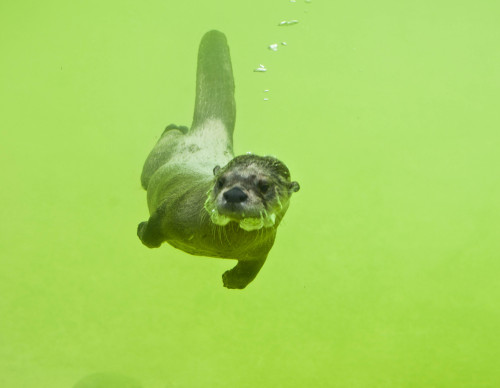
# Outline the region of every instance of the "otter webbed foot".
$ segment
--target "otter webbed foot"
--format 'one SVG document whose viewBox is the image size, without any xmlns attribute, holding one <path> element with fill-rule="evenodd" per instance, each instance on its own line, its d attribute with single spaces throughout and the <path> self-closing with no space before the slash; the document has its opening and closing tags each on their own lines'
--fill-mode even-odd
<svg viewBox="0 0 500 388">
<path fill-rule="evenodd" d="M 264 263 L 266 258 L 261 260 L 247 261 L 238 261 L 238 263 L 235 267 L 230 270 L 226 271 L 222 276 L 223 282 L 224 287 L 231 289 L 244 289 L 249 283 L 253 281 L 262 267 Z"/>
</svg>

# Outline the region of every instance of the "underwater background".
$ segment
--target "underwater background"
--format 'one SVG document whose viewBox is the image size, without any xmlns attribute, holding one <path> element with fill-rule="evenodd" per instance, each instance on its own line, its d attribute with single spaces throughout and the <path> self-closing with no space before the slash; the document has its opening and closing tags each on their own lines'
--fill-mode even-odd
<svg viewBox="0 0 500 388">
<path fill-rule="evenodd" d="M 0 108 L 1 215 L 0 252 L 0 386 L 11 388 L 48 387 L 52 388 L 287 387 L 500 387 L 499 285 L 500 257 L 500 134 L 500 3 L 491 0 L 465 1 L 254 0 L 250 1 L 48 1 L 1 2 L 0 9 Z M 234 138 L 236 153 L 272 154 L 286 162 L 302 189 L 294 196 L 268 260 L 256 280 L 243 291 L 223 289 L 221 274 L 234 265 L 234 261 L 191 256 L 166 245 L 151 251 L 136 237 L 136 225 L 149 217 L 139 178 L 145 158 L 167 124 L 190 125 L 194 104 L 196 57 L 200 37 L 211 28 L 225 32 L 230 47 L 236 86 L 237 119 Z M 280 21 L 299 21 L 279 27 Z M 263 64 L 267 72 L 253 72 Z"/>
</svg>

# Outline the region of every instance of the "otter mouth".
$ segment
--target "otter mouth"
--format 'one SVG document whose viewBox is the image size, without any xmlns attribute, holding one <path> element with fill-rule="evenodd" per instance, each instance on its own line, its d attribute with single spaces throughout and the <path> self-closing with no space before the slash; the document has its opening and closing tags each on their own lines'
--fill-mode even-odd
<svg viewBox="0 0 500 388">
<path fill-rule="evenodd" d="M 237 222 L 241 229 L 248 231 L 252 231 L 268 227 L 274 226 L 276 221 L 276 215 L 263 210 L 258 212 L 247 209 L 240 203 L 226 203 L 219 207 L 216 204 L 209 192 L 204 207 L 210 216 L 211 220 L 215 225 L 224 226 L 231 222 Z"/>
<path fill-rule="evenodd" d="M 241 204 L 229 203 L 225 203 L 217 208 L 218 212 L 222 215 L 230 218 L 236 220 L 240 220 L 246 218 L 244 217 L 253 216 L 244 208 L 246 207 Z"/>
</svg>

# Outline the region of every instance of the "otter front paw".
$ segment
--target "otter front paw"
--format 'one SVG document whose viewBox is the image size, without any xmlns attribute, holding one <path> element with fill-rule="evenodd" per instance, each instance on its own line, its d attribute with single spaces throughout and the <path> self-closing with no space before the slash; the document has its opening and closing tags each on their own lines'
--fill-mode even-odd
<svg viewBox="0 0 500 388">
<path fill-rule="evenodd" d="M 157 234 L 153 233 L 152 232 L 148 226 L 148 222 L 141 222 L 138 226 L 137 230 L 137 234 L 141 241 L 144 245 L 150 248 L 157 248 L 161 246 L 162 240 Z"/>
<path fill-rule="evenodd" d="M 248 277 L 243 277 L 239 274 L 233 272 L 233 270 L 227 270 L 222 276 L 223 283 L 224 287 L 228 288 L 229 289 L 243 289 L 250 283 L 252 279 L 249 280 Z"/>
<path fill-rule="evenodd" d="M 266 257 L 261 258 L 263 259 L 248 261 L 238 261 L 238 263 L 235 267 L 230 270 L 226 271 L 222 276 L 223 282 L 224 287 L 231 289 L 244 289 L 248 284 L 254 280 L 265 261 Z"/>
</svg>

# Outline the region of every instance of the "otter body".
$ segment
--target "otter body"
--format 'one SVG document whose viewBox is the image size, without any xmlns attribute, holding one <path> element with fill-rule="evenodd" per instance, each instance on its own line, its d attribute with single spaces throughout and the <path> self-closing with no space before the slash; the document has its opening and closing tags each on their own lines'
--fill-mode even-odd
<svg viewBox="0 0 500 388">
<path fill-rule="evenodd" d="M 146 160 L 141 177 L 142 186 L 146 189 L 150 216 L 149 220 L 138 225 L 138 235 L 144 245 L 154 249 L 165 242 L 190 254 L 238 260 L 238 264 L 223 275 L 224 286 L 231 288 L 243 288 L 253 280 L 264 263 L 276 237 L 276 229 L 285 213 L 291 193 L 298 190 L 298 183 L 290 181 L 290 175 L 285 165 L 273 157 L 252 155 L 233 157 L 233 133 L 235 117 L 234 84 L 228 46 L 224 34 L 217 31 L 210 31 L 203 37 L 199 47 L 194 119 L 191 128 L 173 125 L 168 126 Z"/>
</svg>

